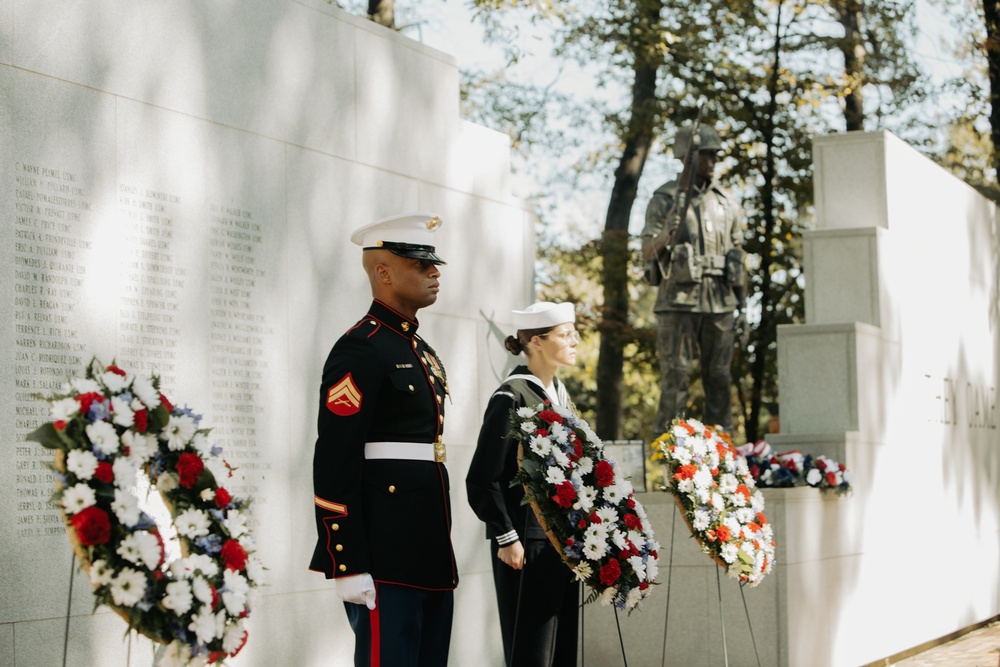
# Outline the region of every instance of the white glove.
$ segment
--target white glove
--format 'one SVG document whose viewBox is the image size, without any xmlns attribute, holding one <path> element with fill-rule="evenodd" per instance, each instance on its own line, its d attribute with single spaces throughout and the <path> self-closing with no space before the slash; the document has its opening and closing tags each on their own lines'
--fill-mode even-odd
<svg viewBox="0 0 1000 667">
<path fill-rule="evenodd" d="M 353 575 L 336 578 L 336 593 L 343 601 L 367 606 L 369 610 L 374 610 L 376 606 L 376 591 L 372 576 L 367 573 Z"/>
</svg>

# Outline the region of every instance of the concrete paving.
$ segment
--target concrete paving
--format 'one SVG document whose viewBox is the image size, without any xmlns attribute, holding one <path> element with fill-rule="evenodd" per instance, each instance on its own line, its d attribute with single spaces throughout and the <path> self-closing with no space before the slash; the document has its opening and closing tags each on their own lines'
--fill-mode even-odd
<svg viewBox="0 0 1000 667">
<path fill-rule="evenodd" d="M 895 667 L 1000 667 L 1000 621 L 996 621 L 989 625 L 971 632 L 945 644 L 931 648 L 916 655 L 891 663 Z"/>
</svg>

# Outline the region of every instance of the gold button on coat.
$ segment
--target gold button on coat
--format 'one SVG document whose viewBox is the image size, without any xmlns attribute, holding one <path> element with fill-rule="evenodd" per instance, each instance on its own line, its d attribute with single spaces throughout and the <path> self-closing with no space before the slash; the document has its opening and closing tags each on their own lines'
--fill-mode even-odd
<svg viewBox="0 0 1000 667">
<path fill-rule="evenodd" d="M 396 489 L 397 488 L 393 485 L 390 485 L 388 488 L 389 493 L 394 493 Z"/>
<path fill-rule="evenodd" d="M 335 548 L 337 552 L 338 551 L 339 552 L 343 550 L 343 545 L 341 544 L 337 544 Z"/>
<path fill-rule="evenodd" d="M 331 529 L 335 531 L 339 530 L 339 524 L 335 523 L 331 525 Z"/>
<path fill-rule="evenodd" d="M 346 571 L 346 565 L 342 564 L 341 564 L 338 569 L 342 572 Z"/>
</svg>

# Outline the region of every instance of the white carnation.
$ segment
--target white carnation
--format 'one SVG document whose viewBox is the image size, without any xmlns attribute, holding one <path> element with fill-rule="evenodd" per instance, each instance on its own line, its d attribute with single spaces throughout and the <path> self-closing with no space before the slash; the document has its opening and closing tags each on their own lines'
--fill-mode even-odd
<svg viewBox="0 0 1000 667">
<path fill-rule="evenodd" d="M 159 565 L 162 556 L 162 552 L 159 541 L 152 533 L 140 531 L 128 535 L 121 540 L 116 551 L 122 558 L 140 566 L 144 566 L 148 569 L 153 570 Z"/>
<path fill-rule="evenodd" d="M 261 559 L 255 553 L 248 556 L 246 563 L 246 572 L 249 580 L 258 585 L 265 583 L 266 574 L 266 570 Z"/>
<path fill-rule="evenodd" d="M 247 514 L 241 514 L 238 510 L 228 510 L 226 513 L 225 526 L 231 537 L 237 539 L 243 536 L 248 532 L 247 519 Z"/>
<path fill-rule="evenodd" d="M 130 381 L 127 377 L 109 371 L 104 373 L 100 377 L 101 381 L 110 392 L 116 394 L 122 392 L 128 385 Z"/>
<path fill-rule="evenodd" d="M 125 566 L 111 582 L 110 591 L 115 605 L 131 607 L 141 600 L 145 595 L 147 584 L 147 578 L 143 573 Z"/>
<path fill-rule="evenodd" d="M 199 572 L 206 577 L 213 578 L 218 574 L 218 566 L 212 558 L 203 554 L 196 554 L 188 557 L 188 564 L 192 572 Z"/>
<path fill-rule="evenodd" d="M 195 433 L 196 429 L 196 425 L 193 419 L 187 415 L 180 414 L 170 416 L 168 424 L 159 435 L 159 438 L 167 443 L 168 448 L 173 451 L 179 451 L 184 449 L 191 440 Z"/>
<path fill-rule="evenodd" d="M 156 437 L 151 434 L 142 434 L 129 430 L 122 435 L 122 442 L 129 450 L 129 458 L 133 460 L 138 467 L 144 463 L 157 451 L 158 447 Z"/>
<path fill-rule="evenodd" d="M 534 435 L 529 440 L 529 447 L 538 457 L 547 458 L 552 451 L 552 446 L 551 441 L 547 438 Z"/>
<path fill-rule="evenodd" d="M 194 632 L 200 642 L 207 644 L 221 636 L 224 629 L 225 621 L 225 612 L 221 611 L 217 614 L 213 614 L 208 605 L 202 605 L 200 611 L 193 617 L 188 629 Z"/>
<path fill-rule="evenodd" d="M 201 510 L 193 508 L 189 508 L 176 516 L 174 521 L 175 527 L 179 535 L 192 539 L 201 536 L 207 535 L 210 523 L 208 515 Z"/>
<path fill-rule="evenodd" d="M 127 428 L 133 426 L 134 422 L 134 413 L 130 407 L 128 401 L 119 396 L 113 396 L 111 399 L 112 414 L 114 423 Z"/>
<path fill-rule="evenodd" d="M 147 409 L 156 409 L 160 404 L 159 392 L 153 385 L 149 378 L 142 376 L 137 376 L 132 383 L 132 390 Z"/>
<path fill-rule="evenodd" d="M 121 489 L 127 489 L 136 486 L 136 481 L 137 475 L 135 466 L 133 462 L 130 458 L 122 457 L 117 457 L 112 467 L 115 485 Z"/>
<path fill-rule="evenodd" d="M 91 582 L 95 587 L 109 584 L 112 580 L 114 572 L 109 566 L 107 562 L 103 559 L 99 559 L 92 563 L 88 574 Z"/>
<path fill-rule="evenodd" d="M 226 654 L 231 654 L 238 650 L 243 645 L 247 633 L 244 625 L 244 621 L 241 619 L 225 629 L 222 646 L 223 650 Z"/>
<path fill-rule="evenodd" d="M 91 393 L 102 393 L 100 385 L 94 380 L 87 378 L 73 378 L 70 382 L 70 386 L 77 392 L 80 394 Z"/>
<path fill-rule="evenodd" d="M 127 490 L 115 489 L 113 501 L 111 507 L 115 515 L 122 524 L 128 528 L 134 527 L 139 521 L 141 513 L 136 496 Z"/>
<path fill-rule="evenodd" d="M 80 479 L 85 480 L 91 479 L 98 465 L 98 460 L 92 452 L 84 450 L 74 449 L 68 453 L 66 460 L 66 468 Z"/>
<path fill-rule="evenodd" d="M 566 481 L 565 472 L 560 468 L 556 466 L 549 466 L 546 472 L 547 472 L 545 480 L 547 483 L 555 485 Z"/>
<path fill-rule="evenodd" d="M 63 507 L 68 514 L 75 514 L 95 504 L 96 498 L 94 491 L 87 484 L 79 483 L 64 491 L 61 501 Z"/>
<path fill-rule="evenodd" d="M 190 583 L 186 581 L 182 580 L 169 583 L 166 587 L 166 594 L 162 600 L 162 605 L 166 608 L 172 610 L 178 616 L 186 614 L 190 609 L 193 602 L 193 597 Z"/>
<path fill-rule="evenodd" d="M 246 609 L 247 595 L 249 589 L 249 585 L 246 579 L 240 573 L 227 569 L 223 572 L 224 584 L 222 590 L 222 598 L 224 606 L 231 616 L 239 616 Z"/>
<path fill-rule="evenodd" d="M 50 406 L 50 412 L 52 421 L 65 421 L 76 415 L 79 409 L 79 405 L 78 401 L 72 398 L 65 398 L 53 402 Z"/>
<path fill-rule="evenodd" d="M 90 441 L 97 450 L 107 455 L 116 453 L 120 447 L 120 441 L 117 433 L 113 425 L 104 421 L 98 421 L 86 426 L 85 431 Z"/>
</svg>

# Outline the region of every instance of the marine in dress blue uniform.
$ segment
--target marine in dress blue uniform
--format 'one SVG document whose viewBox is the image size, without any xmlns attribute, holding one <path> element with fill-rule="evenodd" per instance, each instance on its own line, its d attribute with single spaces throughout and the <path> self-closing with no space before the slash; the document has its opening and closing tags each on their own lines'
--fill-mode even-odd
<svg viewBox="0 0 1000 667">
<path fill-rule="evenodd" d="M 447 379 L 443 364 L 433 348 L 418 334 L 417 309 L 435 301 L 441 260 L 430 241 L 441 220 L 432 213 L 413 213 L 384 219 L 355 231 L 351 240 L 363 247 L 374 299 L 367 313 L 336 342 L 324 366 L 313 467 L 315 515 L 318 538 L 310 568 L 334 579 L 356 636 L 355 661 L 356 666 L 434 667 L 446 665 L 450 640 L 453 591 L 459 581 L 450 537 L 451 519 L 449 481 L 442 440 Z"/>
</svg>

